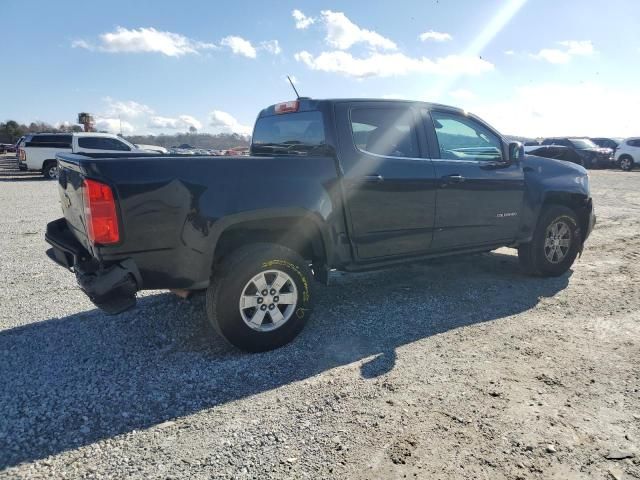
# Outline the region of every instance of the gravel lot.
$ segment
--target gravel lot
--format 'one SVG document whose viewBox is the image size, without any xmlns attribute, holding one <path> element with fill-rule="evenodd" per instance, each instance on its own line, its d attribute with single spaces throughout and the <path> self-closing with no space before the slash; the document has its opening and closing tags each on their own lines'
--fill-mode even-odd
<svg viewBox="0 0 640 480">
<path fill-rule="evenodd" d="M 320 298 L 311 324 L 293 344 L 273 352 L 249 356 L 227 347 L 208 327 L 201 297 L 186 301 L 164 292 L 142 293 L 137 309 L 111 318 L 95 309 L 75 285 L 74 277 L 45 258 L 45 223 L 61 216 L 55 183 L 13 170 L 13 161 L 0 157 L 0 396 L 0 477 L 9 478 L 462 478 L 494 479 L 541 478 L 640 478 L 640 263 L 640 172 L 594 171 L 590 177 L 599 221 L 583 255 L 569 275 L 554 279 L 532 279 L 521 274 L 513 251 L 505 249 L 493 253 L 356 275 L 333 274 L 330 286 L 318 288 Z"/>
</svg>

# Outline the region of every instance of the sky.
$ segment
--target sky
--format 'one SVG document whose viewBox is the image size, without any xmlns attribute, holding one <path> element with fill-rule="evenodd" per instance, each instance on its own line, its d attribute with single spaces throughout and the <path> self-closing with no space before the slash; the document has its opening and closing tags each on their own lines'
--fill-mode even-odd
<svg viewBox="0 0 640 480">
<path fill-rule="evenodd" d="M 128 134 L 152 134 L 184 132 L 192 126 L 201 132 L 250 134 L 257 112 L 269 105 L 295 97 L 285 75 L 291 75 L 301 95 L 316 98 L 362 97 L 411 99 L 450 104 L 479 115 L 504 134 L 538 137 L 551 135 L 624 136 L 640 135 L 640 0 L 610 0 L 603 2 L 580 0 L 477 0 L 313 1 L 120 1 L 98 2 L 0 0 L 3 62 L 0 67 L 0 121 L 75 123 L 78 112 L 93 112 L 101 129 Z"/>
</svg>

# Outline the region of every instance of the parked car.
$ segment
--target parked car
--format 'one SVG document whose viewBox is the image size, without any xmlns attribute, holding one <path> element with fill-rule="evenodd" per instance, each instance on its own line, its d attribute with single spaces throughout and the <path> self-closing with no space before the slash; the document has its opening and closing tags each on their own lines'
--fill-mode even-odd
<svg viewBox="0 0 640 480">
<path fill-rule="evenodd" d="M 547 138 L 543 140 L 542 145 L 558 145 L 573 149 L 582 159 L 584 168 L 602 168 L 612 166 L 614 161 L 612 149 L 599 147 L 588 138 L 581 138 L 559 137 L 557 138 Z"/>
<path fill-rule="evenodd" d="M 525 146 L 525 152 L 532 155 L 566 161 L 580 165 L 583 165 L 583 158 L 573 149 L 568 147 L 557 145 L 548 145 L 544 146 L 538 145 L 536 146 Z"/>
<path fill-rule="evenodd" d="M 314 306 L 313 278 L 327 283 L 329 270 L 360 271 L 447 255 L 490 251 L 503 246 L 516 247 L 524 271 L 539 276 L 557 276 L 567 272 L 580 252 L 595 223 L 587 171 L 580 166 L 525 154 L 519 142 L 507 143 L 499 133 L 477 117 L 454 107 L 396 100 L 314 100 L 306 98 L 266 107 L 258 116 L 252 138 L 251 157 L 183 157 L 143 158 L 126 153 L 98 159 L 94 154 L 58 154 L 60 195 L 64 217 L 47 224 L 46 241 L 52 246 L 47 255 L 74 273 L 82 290 L 100 309 L 114 314 L 134 306 L 138 289 L 206 290 L 206 309 L 209 320 L 228 342 L 248 351 L 265 351 L 291 342 L 307 323 Z"/>
<path fill-rule="evenodd" d="M 614 152 L 619 145 L 624 139 L 617 137 L 599 137 L 593 138 L 593 137 L 589 139 L 598 146 L 602 148 L 609 148 Z"/>
<path fill-rule="evenodd" d="M 628 138 L 621 142 L 615 153 L 616 162 L 622 170 L 631 171 L 636 165 L 640 163 L 640 137 L 631 137 L 633 138 Z"/>
<path fill-rule="evenodd" d="M 148 151 L 162 154 L 166 154 L 170 152 L 166 148 L 165 147 L 153 145 L 138 144 L 134 144 L 135 147 L 140 150 Z"/>
<path fill-rule="evenodd" d="M 57 175 L 57 168 L 56 155 L 63 152 L 74 153 L 100 153 L 98 154 L 125 152 L 140 153 L 151 153 L 144 150 L 139 149 L 124 139 L 114 134 L 87 132 L 73 133 L 33 134 L 25 136 L 24 144 L 20 146 L 18 158 L 19 169 L 41 172 L 45 178 L 54 179 Z"/>
</svg>

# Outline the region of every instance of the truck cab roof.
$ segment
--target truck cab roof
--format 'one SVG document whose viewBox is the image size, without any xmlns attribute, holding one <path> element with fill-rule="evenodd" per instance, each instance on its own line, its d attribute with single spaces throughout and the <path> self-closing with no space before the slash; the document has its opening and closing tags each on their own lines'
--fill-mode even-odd
<svg viewBox="0 0 640 480">
<path fill-rule="evenodd" d="M 297 109 L 295 111 L 299 112 L 310 111 L 321 109 L 323 105 L 330 105 L 340 103 L 365 103 L 370 102 L 394 104 L 408 104 L 412 105 L 417 104 L 429 109 L 435 108 L 444 109 L 461 113 L 468 114 L 464 110 L 457 107 L 442 104 L 412 100 L 398 99 L 364 98 L 341 98 L 319 99 L 314 99 L 307 97 L 301 97 L 296 100 L 292 100 L 271 105 L 260 111 L 258 118 L 278 114 L 276 110 L 281 104 L 298 101 Z"/>
</svg>

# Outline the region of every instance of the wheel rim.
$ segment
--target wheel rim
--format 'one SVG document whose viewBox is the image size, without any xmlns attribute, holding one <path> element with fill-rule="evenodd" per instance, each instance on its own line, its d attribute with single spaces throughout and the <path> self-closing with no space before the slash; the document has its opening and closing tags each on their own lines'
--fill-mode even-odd
<svg viewBox="0 0 640 480">
<path fill-rule="evenodd" d="M 566 258 L 571 246 L 571 230 L 565 221 L 557 221 L 548 226 L 546 230 L 545 239 L 544 251 L 546 259 L 551 263 L 556 264 L 561 262 Z"/>
<path fill-rule="evenodd" d="M 630 160 L 627 158 L 625 158 L 621 160 L 621 168 L 626 170 L 627 169 L 628 169 L 630 165 Z"/>
<path fill-rule="evenodd" d="M 48 171 L 48 175 L 50 179 L 54 179 L 57 178 L 57 167 L 51 167 Z"/>
<path fill-rule="evenodd" d="M 239 302 L 239 310 L 245 324 L 254 330 L 262 332 L 274 330 L 281 327 L 290 319 L 294 312 L 298 301 L 298 291 L 292 278 L 284 272 L 277 270 L 266 270 L 253 277 L 244 287 Z"/>
</svg>

